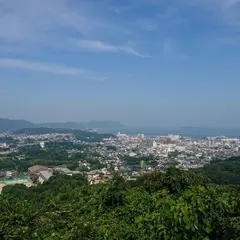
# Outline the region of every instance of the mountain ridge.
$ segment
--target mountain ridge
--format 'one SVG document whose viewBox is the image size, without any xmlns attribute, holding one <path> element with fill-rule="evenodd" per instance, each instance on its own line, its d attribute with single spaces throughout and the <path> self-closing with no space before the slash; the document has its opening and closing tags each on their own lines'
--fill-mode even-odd
<svg viewBox="0 0 240 240">
<path fill-rule="evenodd" d="M 44 127 L 53 128 L 74 129 L 80 129 L 84 130 L 91 129 L 95 129 L 103 131 L 110 131 L 118 129 L 121 130 L 127 127 L 118 121 L 108 121 L 110 120 L 102 121 L 92 121 L 79 123 L 77 122 L 69 122 L 49 123 L 33 123 L 29 121 L 21 119 L 16 119 L 0 118 L 0 132 L 13 131 L 26 128 L 37 128 Z"/>
</svg>

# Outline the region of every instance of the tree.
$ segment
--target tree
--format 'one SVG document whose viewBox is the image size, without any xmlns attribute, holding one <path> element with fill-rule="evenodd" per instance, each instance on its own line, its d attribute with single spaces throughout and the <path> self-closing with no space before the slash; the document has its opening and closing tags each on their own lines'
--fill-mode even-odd
<svg viewBox="0 0 240 240">
<path fill-rule="evenodd" d="M 191 239 L 214 239 L 235 240 L 240 239 L 240 185 L 212 184 L 206 177 L 188 171 L 172 168 L 163 173 L 157 172 L 140 177 L 135 184 L 131 186 L 118 174 L 114 175 L 113 179 L 104 184 L 89 185 L 87 179 L 82 175 L 69 176 L 58 174 L 42 184 L 28 188 L 22 185 L 8 186 L 3 188 L 3 192 L 0 196 L 0 235 L 4 240 L 13 239 L 65 239 L 69 240 L 76 239 L 125 239 L 129 240 L 158 239 L 186 240 Z"/>
</svg>

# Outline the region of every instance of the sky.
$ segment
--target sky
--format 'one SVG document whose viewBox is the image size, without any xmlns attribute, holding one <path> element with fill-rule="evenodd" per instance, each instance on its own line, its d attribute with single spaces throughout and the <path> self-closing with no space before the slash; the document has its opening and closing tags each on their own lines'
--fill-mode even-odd
<svg viewBox="0 0 240 240">
<path fill-rule="evenodd" d="M 163 127 L 182 126 L 209 126 L 240 127 L 240 0 L 71 0 L 0 0 L 0 117 L 15 119 L 24 119 L 36 122 L 52 122 L 102 120 L 116 120 L 131 126 L 159 126 Z"/>
</svg>

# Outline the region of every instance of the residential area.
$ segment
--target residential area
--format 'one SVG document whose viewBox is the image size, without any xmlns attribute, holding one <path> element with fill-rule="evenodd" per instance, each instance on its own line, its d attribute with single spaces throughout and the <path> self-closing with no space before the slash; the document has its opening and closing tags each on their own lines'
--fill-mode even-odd
<svg viewBox="0 0 240 240">
<path fill-rule="evenodd" d="M 32 186 L 46 181 L 55 174 L 63 174 L 71 176 L 75 174 L 81 174 L 85 175 L 91 184 L 103 183 L 112 178 L 114 172 L 117 172 L 127 179 L 132 180 L 145 173 L 152 172 L 156 170 L 163 171 L 170 166 L 174 166 L 185 170 L 202 167 L 206 164 L 215 159 L 222 159 L 233 156 L 240 156 L 240 139 L 236 138 L 228 138 L 223 136 L 213 137 L 208 137 L 201 139 L 194 139 L 190 137 L 183 137 L 178 135 L 158 136 L 145 136 L 144 134 L 130 135 L 118 133 L 109 137 L 96 140 L 86 141 L 80 140 L 72 133 L 54 133 L 49 132 L 43 134 L 33 133 L 18 134 L 6 133 L 0 135 L 0 189 L 9 184 L 24 184 L 27 186 Z"/>
</svg>

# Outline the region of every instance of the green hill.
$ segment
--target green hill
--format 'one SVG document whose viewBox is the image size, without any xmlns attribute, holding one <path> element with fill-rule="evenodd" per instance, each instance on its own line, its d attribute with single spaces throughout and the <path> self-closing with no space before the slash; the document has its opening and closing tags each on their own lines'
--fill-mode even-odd
<svg viewBox="0 0 240 240">
<path fill-rule="evenodd" d="M 224 160 L 217 160 L 213 161 L 209 164 L 206 165 L 202 168 L 194 170 L 196 172 L 206 175 L 213 183 L 220 184 L 235 184 L 240 185 L 240 157 L 231 157 L 231 158 Z"/>
<path fill-rule="evenodd" d="M 2 118 L 0 118 L 0 132 L 11 131 L 17 130 L 18 129 L 27 128 L 31 128 L 36 127 L 36 125 L 28 121 L 22 120 L 13 120 Z"/>
</svg>

